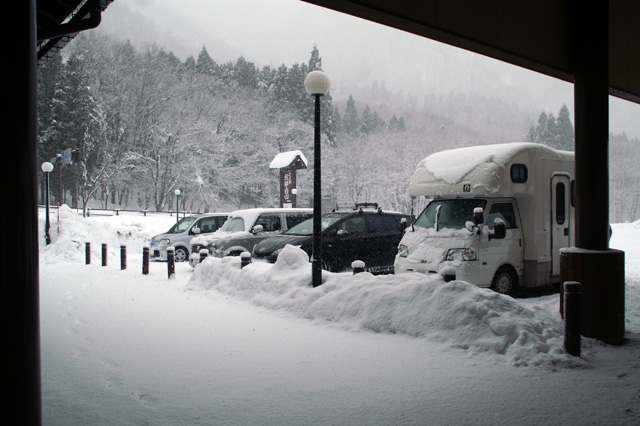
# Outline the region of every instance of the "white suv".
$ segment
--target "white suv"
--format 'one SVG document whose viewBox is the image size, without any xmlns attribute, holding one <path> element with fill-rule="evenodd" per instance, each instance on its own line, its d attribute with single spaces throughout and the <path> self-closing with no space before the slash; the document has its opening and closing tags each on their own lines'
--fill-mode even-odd
<svg viewBox="0 0 640 426">
<path fill-rule="evenodd" d="M 269 237 L 279 234 L 312 217 L 313 209 L 307 208 L 256 208 L 252 209 L 238 210 L 231 213 L 226 223 L 216 233 L 194 237 L 191 241 L 191 255 L 189 259 L 190 265 L 194 267 L 200 262 L 200 249 L 208 249 L 210 254 L 217 257 L 230 256 L 236 256 L 245 251 L 251 252 L 255 244 Z"/>
</svg>

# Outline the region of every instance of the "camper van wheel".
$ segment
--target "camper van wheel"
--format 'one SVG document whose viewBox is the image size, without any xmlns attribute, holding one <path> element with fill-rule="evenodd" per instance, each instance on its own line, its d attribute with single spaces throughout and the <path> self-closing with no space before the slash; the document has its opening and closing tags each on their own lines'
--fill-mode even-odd
<svg viewBox="0 0 640 426">
<path fill-rule="evenodd" d="M 512 294 L 516 286 L 517 278 L 514 272 L 509 266 L 504 266 L 499 268 L 494 277 L 491 285 L 491 289 L 501 294 L 510 295 Z"/>
<path fill-rule="evenodd" d="M 175 255 L 175 262 L 183 262 L 187 260 L 188 260 L 188 253 L 186 249 L 182 247 L 176 247 L 174 257 Z"/>
</svg>

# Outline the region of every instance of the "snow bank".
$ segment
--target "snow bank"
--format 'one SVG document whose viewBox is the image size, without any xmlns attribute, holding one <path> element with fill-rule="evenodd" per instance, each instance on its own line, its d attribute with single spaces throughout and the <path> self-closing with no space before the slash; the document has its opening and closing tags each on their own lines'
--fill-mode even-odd
<svg viewBox="0 0 640 426">
<path fill-rule="evenodd" d="M 62 259 L 75 262 L 84 261 L 85 253 L 85 243 L 90 242 L 93 256 L 101 254 L 101 244 L 107 244 L 108 254 L 109 259 L 120 259 L 120 245 L 127 245 L 127 257 L 141 257 L 143 247 L 149 244 L 152 237 L 169 229 L 175 221 L 175 217 L 171 217 L 167 214 L 148 213 L 146 217 L 140 213 L 130 213 L 122 212 L 117 216 L 101 216 L 95 215 L 83 219 L 82 213 L 70 208 L 65 204 L 56 209 L 50 209 L 50 235 L 52 244 L 45 246 L 44 234 L 45 214 L 39 214 L 39 225 L 41 256 L 41 262 L 50 263 L 56 263 Z"/>
<path fill-rule="evenodd" d="M 559 315 L 550 314 L 546 309 L 529 306 L 515 299 L 459 281 L 445 283 L 441 277 L 418 274 L 375 276 L 368 273 L 356 274 L 323 272 L 325 283 L 317 288 L 311 287 L 311 268 L 307 255 L 298 248 L 286 245 L 275 264 L 255 263 L 241 269 L 239 258 L 209 258 L 196 268 L 186 287 L 192 291 L 216 291 L 261 307 L 354 331 L 371 331 L 381 333 L 395 333 L 432 340 L 476 354 L 486 353 L 499 355 L 515 366 L 544 365 L 586 366 L 585 361 L 568 356 L 563 349 L 563 326 Z"/>
</svg>

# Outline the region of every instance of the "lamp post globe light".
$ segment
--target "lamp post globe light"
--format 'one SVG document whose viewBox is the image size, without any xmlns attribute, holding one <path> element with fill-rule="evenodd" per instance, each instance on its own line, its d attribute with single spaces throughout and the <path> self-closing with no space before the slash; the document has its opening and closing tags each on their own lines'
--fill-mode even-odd
<svg viewBox="0 0 640 426">
<path fill-rule="evenodd" d="M 176 196 L 176 222 L 180 221 L 179 220 L 179 196 L 181 192 L 178 188 L 174 192 Z"/>
<path fill-rule="evenodd" d="M 321 224 L 321 168 L 320 121 L 320 97 L 327 94 L 330 87 L 330 83 L 329 79 L 325 73 L 321 71 L 312 71 L 307 76 L 304 83 L 307 93 L 315 97 L 314 144 L 314 185 L 313 208 L 313 236 L 312 259 L 312 285 L 316 287 L 322 284 L 322 247 Z"/>
<path fill-rule="evenodd" d="M 48 162 L 44 162 L 41 166 L 42 171 L 45 173 L 46 179 L 46 187 L 45 194 L 46 203 L 45 234 L 45 243 L 46 245 L 50 244 L 50 223 L 49 216 L 50 193 L 50 178 L 49 176 L 54 167 L 52 163 Z"/>
</svg>

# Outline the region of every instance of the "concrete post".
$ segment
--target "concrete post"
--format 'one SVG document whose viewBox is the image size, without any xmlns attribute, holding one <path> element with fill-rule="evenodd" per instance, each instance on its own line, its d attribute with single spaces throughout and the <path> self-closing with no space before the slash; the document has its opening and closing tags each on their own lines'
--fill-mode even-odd
<svg viewBox="0 0 640 426">
<path fill-rule="evenodd" d="M 107 266 L 107 244 L 102 243 L 102 266 Z"/>
<path fill-rule="evenodd" d="M 148 275 L 149 273 L 150 248 L 148 246 L 144 246 L 146 247 L 143 247 L 143 253 L 142 274 L 144 275 Z"/>
<path fill-rule="evenodd" d="M 240 254 L 241 260 L 241 269 L 250 264 L 251 262 L 251 255 L 250 253 L 245 251 Z"/>
<path fill-rule="evenodd" d="M 175 278 L 175 263 L 174 248 L 172 247 L 168 247 L 167 250 L 167 267 L 168 279 L 172 279 Z"/>
<path fill-rule="evenodd" d="M 580 283 L 573 281 L 564 282 L 564 308 L 564 349 L 571 355 L 580 357 L 581 346 L 580 323 L 580 299 L 581 287 Z"/>
<path fill-rule="evenodd" d="M 120 249 L 121 259 L 121 270 L 123 270 L 127 268 L 127 256 L 126 247 L 125 245 L 121 245 Z"/>
</svg>

